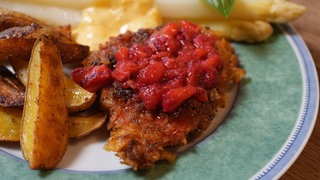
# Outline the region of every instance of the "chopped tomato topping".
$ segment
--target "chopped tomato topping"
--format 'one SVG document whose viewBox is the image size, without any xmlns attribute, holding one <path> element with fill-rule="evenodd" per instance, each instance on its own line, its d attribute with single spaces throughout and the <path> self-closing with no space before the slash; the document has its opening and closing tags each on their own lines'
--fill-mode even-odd
<svg viewBox="0 0 320 180">
<path fill-rule="evenodd" d="M 72 80 L 89 91 L 94 92 L 102 89 L 102 88 L 107 86 L 111 81 L 112 80 L 111 71 L 107 66 L 108 65 L 102 64 L 104 65 L 95 66 L 81 67 L 74 70 L 72 72 L 71 77 L 72 75 Z"/>
<path fill-rule="evenodd" d="M 116 62 L 112 71 L 105 65 L 81 68 L 75 70 L 72 74 L 75 82 L 91 91 L 96 91 L 108 85 L 112 81 L 117 81 L 122 87 L 126 89 L 130 88 L 136 92 L 137 96 L 144 104 L 147 110 L 153 110 L 161 106 L 164 112 L 172 112 L 185 101 L 193 97 L 197 100 L 203 102 L 208 100 L 206 91 L 216 87 L 219 80 L 218 74 L 223 64 L 220 55 L 215 47 L 216 37 L 212 34 L 203 32 L 201 27 L 186 21 L 182 21 L 177 23 L 170 23 L 163 27 L 153 32 L 145 42 L 139 44 L 135 44 L 130 47 L 120 47 L 115 56 Z"/>
</svg>

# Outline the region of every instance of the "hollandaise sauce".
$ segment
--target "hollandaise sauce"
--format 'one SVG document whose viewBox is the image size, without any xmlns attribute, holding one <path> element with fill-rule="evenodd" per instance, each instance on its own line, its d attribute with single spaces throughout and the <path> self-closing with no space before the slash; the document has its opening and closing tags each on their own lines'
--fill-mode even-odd
<svg viewBox="0 0 320 180">
<path fill-rule="evenodd" d="M 74 29 L 73 34 L 78 43 L 89 45 L 91 50 L 95 50 L 98 49 L 99 45 L 107 41 L 110 36 L 117 36 L 118 34 L 126 32 L 128 30 L 135 31 L 141 28 L 153 28 L 157 26 L 162 24 L 162 19 L 160 14 L 158 8 L 154 6 L 153 0 L 121 0 L 117 1 L 102 1 L 91 7 L 85 8 L 82 12 L 82 20 L 78 26 Z"/>
</svg>

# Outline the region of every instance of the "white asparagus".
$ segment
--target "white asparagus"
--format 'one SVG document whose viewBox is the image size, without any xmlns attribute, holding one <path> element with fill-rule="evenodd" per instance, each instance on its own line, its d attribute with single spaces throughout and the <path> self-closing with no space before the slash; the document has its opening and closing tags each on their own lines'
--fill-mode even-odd
<svg viewBox="0 0 320 180">
<path fill-rule="evenodd" d="M 231 20 L 250 20 L 252 21 L 259 20 L 271 22 L 282 23 L 291 21 L 297 18 L 302 15 L 305 11 L 305 7 L 285 0 L 236 0 L 232 11 L 228 19 Z M 204 2 L 204 0 L 155 0 L 155 1 L 159 8 L 162 15 L 166 18 L 177 18 L 200 19 L 210 19 L 221 20 L 226 19 L 215 10 L 215 9 Z"/>
<path fill-rule="evenodd" d="M 78 9 L 82 9 L 86 7 L 91 6 L 96 3 L 94 2 L 100 0 L 5 0 L 7 1 L 23 3 L 29 3 L 47 5 L 52 6 L 56 6 L 66 8 Z M 108 1 L 110 0 L 106 0 Z"/>
<path fill-rule="evenodd" d="M 208 27 L 213 30 L 215 31 L 219 31 L 220 34 L 227 39 L 232 41 L 243 42 L 247 42 L 251 43 L 260 42 L 267 40 L 273 33 L 273 29 L 270 23 L 263 21 L 256 21 L 234 20 L 206 20 L 192 19 L 187 20 L 205 27 Z M 176 22 L 180 20 L 176 19 L 165 19 L 164 23 L 172 22 Z"/>
<path fill-rule="evenodd" d="M 215 9 L 211 7 L 202 0 L 155 0 L 155 3 L 159 8 L 162 15 L 165 19 L 186 19 L 202 25 L 207 26 L 215 30 L 221 31 L 222 35 L 228 39 L 236 41 L 254 42 L 258 42 L 266 40 L 272 34 L 273 30 L 269 22 L 283 23 L 291 21 L 297 18 L 303 14 L 306 7 L 283 0 L 236 0 L 234 8 L 231 14 L 227 19 L 221 16 Z M 54 1 L 48 0 L 1 0 L 3 1 L 0 6 L 23 12 L 32 16 L 53 24 L 70 24 L 75 28 L 81 20 L 81 9 L 90 6 L 101 3 L 109 3 L 112 1 L 94 0 L 58 0 Z M 51 7 L 46 5 L 53 5 L 56 7 Z"/>
<path fill-rule="evenodd" d="M 272 26 L 268 23 L 263 21 L 238 21 L 234 20 L 236 21 L 200 21 L 198 24 L 209 27 L 211 29 L 218 31 L 220 31 L 223 37 L 232 41 L 240 41 L 252 43 L 265 41 L 266 40 L 273 34 L 273 30 Z"/>
<path fill-rule="evenodd" d="M 271 22 L 282 23 L 288 22 L 294 20 L 299 17 L 304 13 L 306 9 L 304 6 L 291 2 L 284 0 L 236 0 L 234 7 L 231 14 L 227 19 L 238 20 L 250 20 L 252 21 L 259 20 Z M 205 0 L 154 0 L 155 4 L 159 7 L 160 11 L 164 18 L 177 18 L 200 19 L 218 19 L 220 20 L 225 18 L 219 14 L 216 10 L 205 2 Z M 28 2 L 61 7 L 65 8 L 74 9 L 82 9 L 86 7 L 101 4 L 107 5 L 113 2 L 109 0 L 54 0 L 56 1 L 48 0 L 12 0 L 18 2 Z"/>
</svg>

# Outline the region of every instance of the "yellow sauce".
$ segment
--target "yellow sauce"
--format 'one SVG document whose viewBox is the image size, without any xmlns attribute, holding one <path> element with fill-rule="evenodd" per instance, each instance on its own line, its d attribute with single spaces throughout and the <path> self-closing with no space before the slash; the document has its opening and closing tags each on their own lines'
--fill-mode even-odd
<svg viewBox="0 0 320 180">
<path fill-rule="evenodd" d="M 82 20 L 78 26 L 73 30 L 76 41 L 82 44 L 89 45 L 91 50 L 95 50 L 98 49 L 99 45 L 107 41 L 109 37 L 113 36 L 117 36 L 118 34 L 126 32 L 128 30 L 135 31 L 141 28 L 153 28 L 157 26 L 162 24 L 162 18 L 158 9 L 154 4 L 153 0 L 120 0 L 114 1 L 110 0 L 105 1 L 97 1 L 95 6 L 86 8 L 82 12 Z"/>
</svg>

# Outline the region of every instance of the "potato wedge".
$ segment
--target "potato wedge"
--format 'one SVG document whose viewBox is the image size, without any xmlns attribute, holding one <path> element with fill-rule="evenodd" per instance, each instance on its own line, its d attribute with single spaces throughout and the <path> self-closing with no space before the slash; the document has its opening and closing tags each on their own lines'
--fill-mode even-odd
<svg viewBox="0 0 320 180">
<path fill-rule="evenodd" d="M 106 114 L 101 112 L 86 116 L 73 115 L 68 117 L 69 129 L 69 138 L 76 139 L 83 138 L 103 126 L 106 120 Z M 15 142 L 19 142 L 20 140 L 21 123 L 22 115 L 22 109 L 14 108 L 6 108 L 0 107 L 0 141 Z"/>
<path fill-rule="evenodd" d="M 32 48 L 35 42 L 35 39 L 31 39 L 15 38 L 11 38 L 9 39 L 0 39 L 0 62 L 6 61 L 12 59 L 12 60 L 17 59 L 22 59 L 29 60 L 31 54 Z"/>
<path fill-rule="evenodd" d="M 9 38 L 7 39 L 0 39 L 0 61 L 4 61 L 18 59 L 23 59 L 27 60 L 30 58 L 33 45 L 37 39 L 33 38 L 28 39 L 26 38 Z M 89 47 L 74 43 L 69 43 L 57 42 L 57 45 L 60 52 L 63 63 L 78 62 L 82 61 L 84 59 L 88 56 L 89 52 Z"/>
<path fill-rule="evenodd" d="M 96 94 L 88 91 L 83 88 L 71 80 L 66 76 L 64 76 L 65 86 L 65 91 L 66 101 L 69 113 L 70 112 L 76 112 L 84 110 L 88 108 L 95 102 L 96 98 Z"/>
<path fill-rule="evenodd" d="M 67 148 L 69 131 L 67 118 L 68 114 L 64 93 L 64 76 L 62 62 L 61 62 L 59 50 L 52 40 L 44 36 L 42 38 L 36 41 L 31 56 L 28 69 L 28 77 L 26 89 L 26 95 L 22 118 L 21 139 L 20 143 L 24 158 L 28 161 L 31 169 L 50 169 L 55 167 L 61 160 Z"/>
<path fill-rule="evenodd" d="M 67 43 L 76 43 L 71 34 L 71 29 L 70 25 L 54 27 L 56 26 L 47 26 L 43 27 L 35 23 L 31 23 L 30 25 L 18 27 L 13 27 L 0 31 L 0 39 L 20 38 L 33 39 L 31 38 L 37 39 L 44 35 L 47 36 L 51 37 L 51 38 L 60 42 Z"/>
<path fill-rule="evenodd" d="M 25 93 L 25 89 L 23 85 L 15 75 L 4 66 L 0 66 L 0 106 L 4 107 L 21 106 L 22 108 L 24 101 Z"/>
<path fill-rule="evenodd" d="M 26 14 L 14 11 L 4 8 L 0 8 L 0 31 L 1 31 L 8 28 L 15 27 L 19 27 L 29 25 L 32 23 L 36 23 L 42 26 L 46 26 L 47 25 L 43 22 L 30 16 L 26 15 Z"/>
<path fill-rule="evenodd" d="M 16 38 L 20 38 L 27 37 L 34 34 L 36 32 L 42 27 L 34 23 L 31 24 L 31 25 L 20 27 L 14 27 L 6 29 L 2 31 L 0 31 L 0 39 Z"/>
<path fill-rule="evenodd" d="M 21 83 L 25 86 L 27 85 L 28 73 L 28 61 L 23 59 L 19 59 L 17 58 L 13 60 L 10 60 L 9 62 L 17 76 Z"/>
<path fill-rule="evenodd" d="M 8 108 L 0 107 L 0 141 L 7 141 L 14 142 L 18 142 L 20 138 L 20 131 L 21 123 L 22 111 L 21 109 L 13 108 Z"/>
<path fill-rule="evenodd" d="M 30 63 L 26 60 L 22 59 L 13 59 L 15 60 L 10 60 L 9 63 L 10 64 L 21 83 L 25 86 L 27 85 L 28 73 L 28 63 Z"/>
<path fill-rule="evenodd" d="M 57 45 L 61 55 L 62 62 L 65 63 L 81 62 L 82 61 L 89 55 L 89 46 L 82 45 L 75 43 L 70 43 L 58 42 Z"/>
<path fill-rule="evenodd" d="M 64 63 L 75 62 L 79 62 L 88 56 L 89 52 L 89 47 L 77 43 L 72 39 L 71 34 L 71 26 L 50 26 L 38 20 L 27 15 L 6 9 L 0 7 L 0 61 L 3 61 L 13 59 L 22 59 L 29 60 L 34 41 L 44 35 L 48 36 L 54 40 L 57 41 L 57 45 L 61 55 L 61 58 Z"/>
<path fill-rule="evenodd" d="M 64 77 L 65 87 L 65 96 L 68 109 L 69 112 L 76 112 L 84 110 L 88 108 L 95 102 L 96 98 L 96 94 L 88 91 L 83 88 L 74 82 L 65 75 Z M 10 63 L 22 84 L 26 85 L 27 83 L 27 76 L 28 62 L 24 60 L 20 59 L 15 59 L 17 60 L 11 60 Z"/>
<path fill-rule="evenodd" d="M 69 136 L 70 138 L 79 139 L 84 137 L 85 136 L 102 127 L 105 122 L 107 117 L 106 114 L 101 112 L 102 113 L 98 113 L 88 116 L 69 116 L 68 120 L 70 129 L 69 130 Z"/>
</svg>

